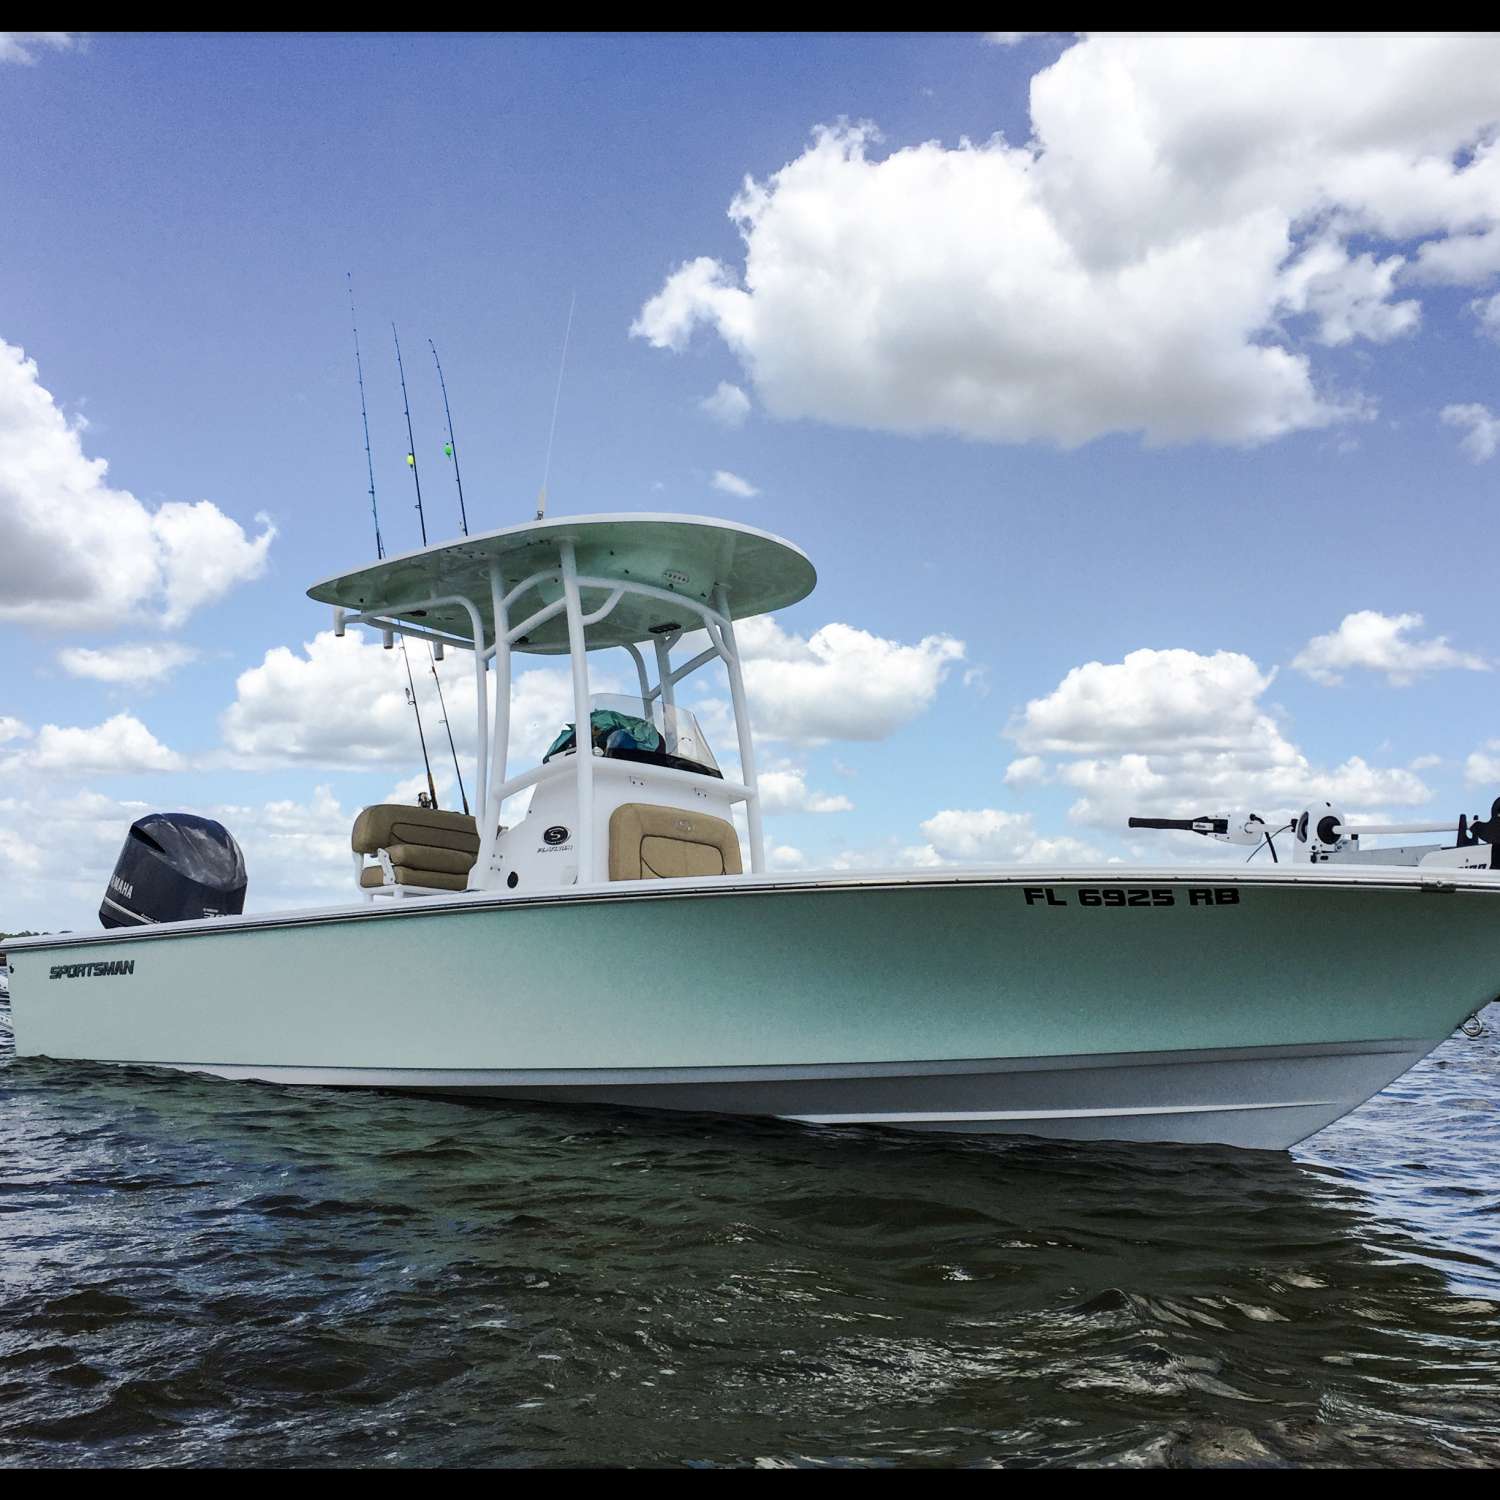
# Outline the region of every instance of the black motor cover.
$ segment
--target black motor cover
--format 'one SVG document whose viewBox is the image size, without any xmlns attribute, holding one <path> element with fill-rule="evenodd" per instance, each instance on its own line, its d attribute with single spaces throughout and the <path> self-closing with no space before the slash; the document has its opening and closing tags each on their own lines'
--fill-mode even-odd
<svg viewBox="0 0 1500 1500">
<path fill-rule="evenodd" d="M 129 831 L 99 912 L 101 924 L 107 928 L 238 914 L 243 910 L 247 879 L 242 851 L 230 833 L 217 821 L 185 813 L 153 813 L 134 822 Z"/>
</svg>

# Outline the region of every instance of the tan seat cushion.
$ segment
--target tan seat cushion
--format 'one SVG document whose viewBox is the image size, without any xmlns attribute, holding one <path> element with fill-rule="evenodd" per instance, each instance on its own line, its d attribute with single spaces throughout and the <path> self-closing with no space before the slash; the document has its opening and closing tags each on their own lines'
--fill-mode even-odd
<svg viewBox="0 0 1500 1500">
<path fill-rule="evenodd" d="M 456 850 L 426 845 L 396 843 L 385 847 L 393 865 L 467 876 L 475 863 L 475 855 Z"/>
<path fill-rule="evenodd" d="M 475 819 L 469 815 L 396 804 L 380 804 L 363 809 L 356 819 L 351 836 L 351 846 L 354 852 L 368 854 L 400 843 L 462 851 L 477 859 L 480 843 Z"/>
<path fill-rule="evenodd" d="M 468 886 L 467 874 L 413 868 L 405 865 L 393 865 L 394 872 L 397 884 L 427 887 L 445 890 L 464 891 Z M 366 889 L 380 888 L 384 885 L 383 869 L 379 864 L 365 867 L 360 873 L 360 886 Z"/>
<path fill-rule="evenodd" d="M 682 840 L 648 836 L 640 841 L 641 875 L 645 878 L 682 878 L 690 876 L 721 875 L 725 873 L 723 853 L 717 846 Z"/>
<path fill-rule="evenodd" d="M 649 804 L 627 803 L 614 810 L 609 823 L 609 877 L 612 881 L 651 878 L 678 878 L 742 873 L 739 838 L 731 822 L 712 816 Z"/>
</svg>

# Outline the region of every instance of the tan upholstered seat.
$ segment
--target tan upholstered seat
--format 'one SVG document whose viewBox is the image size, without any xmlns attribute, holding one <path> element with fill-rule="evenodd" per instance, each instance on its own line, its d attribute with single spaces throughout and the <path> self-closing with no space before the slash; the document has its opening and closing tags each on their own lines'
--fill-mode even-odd
<svg viewBox="0 0 1500 1500">
<path fill-rule="evenodd" d="M 381 848 L 388 848 L 394 844 L 408 844 L 459 850 L 477 857 L 480 843 L 475 819 L 466 814 L 395 804 L 381 804 L 365 808 L 357 817 L 351 834 L 351 848 L 357 853 L 374 854 Z"/>
<path fill-rule="evenodd" d="M 609 823 L 609 877 L 612 881 L 657 878 L 665 879 L 743 873 L 739 839 L 731 823 L 716 817 L 655 805 L 628 803 L 616 808 Z"/>
<path fill-rule="evenodd" d="M 351 847 L 356 854 L 377 855 L 384 850 L 392 865 L 396 883 L 448 890 L 465 890 L 481 844 L 474 818 L 465 814 L 394 804 L 381 804 L 364 809 L 357 817 L 351 835 Z M 360 870 L 361 888 L 372 889 L 385 885 L 383 867 L 376 865 Z"/>
<path fill-rule="evenodd" d="M 397 884 L 418 886 L 444 890 L 463 891 L 468 887 L 468 874 L 458 874 L 414 868 L 403 865 L 392 865 Z M 376 889 L 385 885 L 383 868 L 378 864 L 365 867 L 360 873 L 360 886 L 365 889 Z"/>
</svg>

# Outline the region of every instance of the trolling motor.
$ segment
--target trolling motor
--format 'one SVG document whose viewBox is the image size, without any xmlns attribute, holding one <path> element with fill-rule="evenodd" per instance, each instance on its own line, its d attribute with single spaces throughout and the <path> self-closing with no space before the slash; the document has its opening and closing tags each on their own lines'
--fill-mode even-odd
<svg viewBox="0 0 1500 1500">
<path fill-rule="evenodd" d="M 185 813 L 152 813 L 138 820 L 131 826 L 99 910 L 101 926 L 113 928 L 241 914 L 248 882 L 241 848 L 223 825 L 213 820 Z"/>
<path fill-rule="evenodd" d="M 1276 840 L 1281 834 L 1291 834 L 1289 856 L 1294 862 L 1440 866 L 1454 868 L 1500 870 L 1500 800 L 1496 798 L 1487 819 L 1460 815 L 1456 822 L 1353 824 L 1329 801 L 1314 805 L 1275 827 L 1256 813 L 1218 813 L 1189 818 L 1129 817 L 1129 828 L 1189 831 L 1229 844 L 1252 846 L 1252 857 L 1264 845 L 1275 862 L 1279 862 Z M 1364 849 L 1358 843 L 1362 836 L 1415 834 L 1444 832 L 1457 838 L 1453 845 L 1433 844 Z"/>
</svg>

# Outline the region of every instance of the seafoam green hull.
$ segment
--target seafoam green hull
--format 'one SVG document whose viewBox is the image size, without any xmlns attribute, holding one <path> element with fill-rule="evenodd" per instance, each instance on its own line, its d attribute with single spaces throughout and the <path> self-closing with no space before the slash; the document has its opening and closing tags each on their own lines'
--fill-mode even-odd
<svg viewBox="0 0 1500 1500">
<path fill-rule="evenodd" d="M 12 950 L 17 1052 L 163 1065 L 248 1077 L 861 1120 L 937 1129 L 999 1129 L 1058 1135 L 1288 1145 L 1379 1090 L 1500 990 L 1500 881 L 1480 875 L 1436 885 L 1410 872 L 1264 874 L 1111 870 L 1086 873 L 1015 872 L 849 880 L 656 882 L 523 901 L 474 896 L 91 935 Z"/>
</svg>

